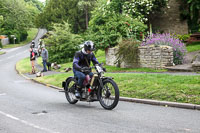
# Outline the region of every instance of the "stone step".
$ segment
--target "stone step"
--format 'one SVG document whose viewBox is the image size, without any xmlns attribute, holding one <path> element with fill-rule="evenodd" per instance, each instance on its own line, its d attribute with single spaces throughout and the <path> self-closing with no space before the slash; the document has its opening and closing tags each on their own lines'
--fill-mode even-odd
<svg viewBox="0 0 200 133">
<path fill-rule="evenodd" d="M 186 64 L 182 65 L 178 65 L 170 67 L 166 67 L 167 70 L 170 71 L 178 71 L 181 72 L 179 71 L 184 72 L 192 72 L 196 71 L 193 69 L 191 64 Z"/>
</svg>

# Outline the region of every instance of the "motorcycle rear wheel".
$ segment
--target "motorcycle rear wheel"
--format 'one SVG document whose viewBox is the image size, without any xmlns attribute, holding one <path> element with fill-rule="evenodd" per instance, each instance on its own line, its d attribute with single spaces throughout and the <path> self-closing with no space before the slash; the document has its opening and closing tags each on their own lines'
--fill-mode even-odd
<svg viewBox="0 0 200 133">
<path fill-rule="evenodd" d="M 98 91 L 98 98 L 101 105 L 104 109 L 111 110 L 117 106 L 119 99 L 119 89 L 116 83 L 111 79 L 107 79 L 103 81 L 103 88 L 100 87 Z"/>
<path fill-rule="evenodd" d="M 71 104 L 76 104 L 78 101 L 75 96 L 75 88 L 76 80 L 73 78 L 69 79 L 66 83 L 65 88 L 65 94 L 67 101 Z"/>
</svg>

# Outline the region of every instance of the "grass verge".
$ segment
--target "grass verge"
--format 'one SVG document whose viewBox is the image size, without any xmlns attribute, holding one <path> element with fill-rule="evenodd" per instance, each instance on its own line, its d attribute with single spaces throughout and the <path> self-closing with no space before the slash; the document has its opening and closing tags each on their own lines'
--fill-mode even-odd
<svg viewBox="0 0 200 133">
<path fill-rule="evenodd" d="M 16 67 L 16 69 L 19 71 L 17 72 L 24 73 L 28 73 L 32 71 L 31 62 L 30 63 L 30 58 L 29 57 L 24 59 L 23 59 L 17 62 Z M 37 67 L 36 70 L 37 72 Z M 37 61 L 38 63 L 38 60 Z"/>
<path fill-rule="evenodd" d="M 186 48 L 188 52 L 192 52 L 200 50 L 200 42 L 195 42 L 197 43 L 188 44 L 186 47 Z"/>
<path fill-rule="evenodd" d="M 17 61 L 16 68 L 20 73 L 26 73 L 31 72 L 32 68 L 31 67 L 30 58 L 26 58 L 24 59 L 19 61 L 18 63 Z"/>
<path fill-rule="evenodd" d="M 31 28 L 28 32 L 28 36 L 26 40 L 22 42 L 19 43 L 21 44 L 13 44 L 3 45 L 3 48 L 12 48 L 19 47 L 25 45 L 30 42 L 31 42 L 32 39 L 35 38 L 36 34 L 37 34 L 38 30 L 37 28 Z"/>
<path fill-rule="evenodd" d="M 0 55 L 5 54 L 5 52 L 0 51 Z"/>
<path fill-rule="evenodd" d="M 120 90 L 120 96 L 135 98 L 150 99 L 165 101 L 169 101 L 176 102 L 185 103 L 200 104 L 200 76 L 183 76 L 179 75 L 157 74 L 138 74 L 130 73 L 126 74 L 122 73 L 108 73 L 104 75 L 114 77 L 115 82 L 117 83 Z M 68 77 L 73 75 L 73 73 L 62 73 L 64 74 L 59 74 L 41 77 L 40 78 L 36 78 L 37 81 L 48 84 L 51 84 L 58 87 L 61 87 L 61 83 Z"/>
</svg>

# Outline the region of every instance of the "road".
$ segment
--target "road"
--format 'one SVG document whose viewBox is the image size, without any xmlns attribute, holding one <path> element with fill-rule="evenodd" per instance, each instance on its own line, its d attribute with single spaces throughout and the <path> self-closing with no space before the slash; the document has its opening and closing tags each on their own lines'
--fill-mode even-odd
<svg viewBox="0 0 200 133">
<path fill-rule="evenodd" d="M 22 77 L 15 71 L 15 63 L 21 59 L 29 56 L 29 45 L 23 47 L 7 50 L 6 54 L 0 56 L 0 108 L 0 133 L 80 133 L 133 133 L 200 133 L 200 111 L 194 110 L 157 106 L 125 102 L 119 102 L 118 106 L 113 111 L 104 110 L 98 102 L 91 103 L 79 102 L 75 105 L 68 104 L 63 93 L 57 92 L 59 91 L 33 82 Z M 44 30 L 40 30 L 37 39 L 44 33 Z"/>
</svg>

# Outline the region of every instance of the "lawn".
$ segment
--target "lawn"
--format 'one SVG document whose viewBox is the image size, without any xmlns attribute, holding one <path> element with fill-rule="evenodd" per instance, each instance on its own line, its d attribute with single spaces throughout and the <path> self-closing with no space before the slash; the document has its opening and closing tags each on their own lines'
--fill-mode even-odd
<svg viewBox="0 0 200 133">
<path fill-rule="evenodd" d="M 187 103 L 200 104 L 200 76 L 183 76 L 179 75 L 157 74 L 149 74 L 121 73 L 108 73 L 104 76 L 114 77 L 115 82 L 118 84 L 120 91 L 120 96 L 135 98 L 150 99 L 165 101 L 171 101 L 176 102 Z M 62 73 L 64 74 L 59 74 L 37 78 L 36 79 L 36 80 L 47 84 L 51 84 L 55 86 L 61 87 L 61 83 L 68 77 L 73 75 L 73 73 Z"/>
<path fill-rule="evenodd" d="M 197 43 L 188 44 L 186 47 L 186 48 L 188 52 L 192 52 L 200 50 L 200 42 L 195 42 Z"/>
<path fill-rule="evenodd" d="M 22 42 L 19 43 L 21 44 L 13 44 L 3 45 L 3 48 L 13 48 L 25 45 L 30 42 L 31 42 L 32 39 L 34 39 L 38 31 L 38 29 L 36 28 L 30 28 L 32 29 L 28 30 L 28 36 L 26 40 Z"/>
<path fill-rule="evenodd" d="M 0 55 L 4 54 L 5 52 L 0 51 Z"/>
<path fill-rule="evenodd" d="M 24 59 L 23 59 L 17 62 L 16 67 L 17 70 L 21 73 L 28 73 L 32 71 L 31 62 L 30 63 L 30 58 L 29 57 Z M 37 72 L 37 67 L 36 70 Z"/>
</svg>

